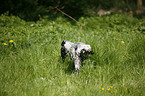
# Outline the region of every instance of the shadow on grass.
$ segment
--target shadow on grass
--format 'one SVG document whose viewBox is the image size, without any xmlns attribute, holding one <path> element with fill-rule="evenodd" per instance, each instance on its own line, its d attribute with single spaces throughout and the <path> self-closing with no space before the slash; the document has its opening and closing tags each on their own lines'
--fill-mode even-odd
<svg viewBox="0 0 145 96">
<path fill-rule="evenodd" d="M 68 66 L 65 70 L 66 75 L 67 74 L 71 74 L 75 71 L 75 67 L 72 61 L 68 61 L 65 63 L 69 65 L 66 66 Z"/>
<path fill-rule="evenodd" d="M 0 88 L 0 96 L 8 96 L 8 92 L 4 91 L 3 92 Z"/>
<path fill-rule="evenodd" d="M 61 65 L 62 63 L 61 67 L 62 65 L 66 74 L 71 74 L 75 71 L 75 67 L 73 63 L 70 59 L 71 58 L 67 58 L 64 60 L 62 60 L 61 56 L 58 61 Z"/>
</svg>

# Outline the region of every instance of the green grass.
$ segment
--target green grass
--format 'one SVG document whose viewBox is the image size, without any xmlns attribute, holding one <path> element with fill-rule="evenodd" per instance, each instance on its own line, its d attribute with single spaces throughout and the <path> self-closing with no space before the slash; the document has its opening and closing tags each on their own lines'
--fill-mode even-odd
<svg viewBox="0 0 145 96">
<path fill-rule="evenodd" d="M 19 18 L 19 17 L 3 15 L 0 16 L 0 96 L 141 96 L 145 95 L 145 53 L 145 37 L 144 33 L 145 29 L 145 18 L 143 19 L 131 18 L 127 16 L 119 14 L 114 14 L 114 15 L 99 17 L 82 17 L 78 20 L 86 25 L 81 28 L 80 24 L 76 24 L 67 19 L 63 17 L 57 17 L 56 19 L 52 20 L 46 17 L 40 21 L 36 22 L 27 22 Z M 86 60 L 80 70 L 80 74 L 78 77 L 74 72 L 73 65 L 68 57 L 63 63 L 60 56 L 60 52 L 61 44 L 62 40 L 68 40 L 72 42 L 83 42 L 91 45 L 92 49 L 95 53 Z M 9 42 L 9 40 L 14 40 L 14 42 Z M 4 45 L 3 43 L 7 43 L 9 45 Z M 124 40 L 124 44 L 120 43 Z M 112 90 L 108 91 L 109 87 Z"/>
</svg>

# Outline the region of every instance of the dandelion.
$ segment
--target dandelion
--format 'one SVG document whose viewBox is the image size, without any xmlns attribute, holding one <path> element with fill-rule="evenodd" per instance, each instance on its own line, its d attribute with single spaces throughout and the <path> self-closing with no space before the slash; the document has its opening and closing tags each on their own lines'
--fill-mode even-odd
<svg viewBox="0 0 145 96">
<path fill-rule="evenodd" d="M 112 90 L 110 89 L 109 87 L 108 91 Z"/>
<path fill-rule="evenodd" d="M 101 89 L 104 90 L 104 88 Z"/>
<path fill-rule="evenodd" d="M 116 40 L 118 40 L 117 38 Z"/>
<path fill-rule="evenodd" d="M 3 43 L 5 45 L 9 45 L 7 43 Z"/>
<path fill-rule="evenodd" d="M 113 86 L 110 86 L 110 88 L 113 88 Z"/>
<path fill-rule="evenodd" d="M 122 44 L 124 44 L 124 41 L 121 41 Z"/>
<path fill-rule="evenodd" d="M 117 88 L 116 90 L 113 92 L 117 92 Z"/>
<path fill-rule="evenodd" d="M 15 41 L 11 40 L 8 42 L 12 42 L 11 43 Z"/>
</svg>

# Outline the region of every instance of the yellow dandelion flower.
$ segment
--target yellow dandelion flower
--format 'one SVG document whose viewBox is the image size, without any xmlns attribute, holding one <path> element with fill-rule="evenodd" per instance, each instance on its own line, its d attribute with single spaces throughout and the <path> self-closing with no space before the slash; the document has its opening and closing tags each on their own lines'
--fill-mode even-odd
<svg viewBox="0 0 145 96">
<path fill-rule="evenodd" d="M 104 88 L 101 89 L 104 90 Z"/>
<path fill-rule="evenodd" d="M 118 40 L 117 38 L 116 40 Z"/>
<path fill-rule="evenodd" d="M 3 43 L 5 45 L 9 45 L 7 43 Z"/>
<path fill-rule="evenodd" d="M 122 44 L 124 44 L 124 41 L 121 41 Z"/>
<path fill-rule="evenodd" d="M 110 86 L 110 88 L 113 88 L 113 86 Z"/>
<path fill-rule="evenodd" d="M 8 42 L 12 42 L 11 43 L 15 41 L 11 40 Z"/>
<path fill-rule="evenodd" d="M 117 88 L 116 90 L 113 92 L 117 92 Z"/>
<path fill-rule="evenodd" d="M 110 89 L 109 87 L 108 91 L 112 90 Z"/>
</svg>

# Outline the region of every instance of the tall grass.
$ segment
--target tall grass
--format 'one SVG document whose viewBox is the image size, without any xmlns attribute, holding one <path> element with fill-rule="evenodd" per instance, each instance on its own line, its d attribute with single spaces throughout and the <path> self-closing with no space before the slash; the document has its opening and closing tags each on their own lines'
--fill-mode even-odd
<svg viewBox="0 0 145 96">
<path fill-rule="evenodd" d="M 75 24 L 66 19 L 62 17 L 59 17 L 52 21 L 46 18 L 40 21 L 36 22 L 26 22 L 17 17 L 13 16 L 1 15 L 0 18 L 0 62 L 0 95 L 3 96 L 57 96 L 124 96 L 141 96 L 145 95 L 145 69 L 145 38 L 144 31 L 145 19 L 130 18 L 130 17 L 119 14 L 114 14 L 114 15 L 99 17 L 81 17 L 79 21 L 85 24 L 82 28 L 79 24 Z M 86 60 L 80 70 L 80 75 L 78 76 L 75 74 L 72 63 L 68 57 L 63 63 L 60 56 L 60 49 L 62 40 L 68 40 L 72 42 L 83 42 L 91 45 L 92 49 L 95 53 Z M 9 42 L 9 40 L 13 40 L 15 42 Z M 9 44 L 5 46 L 3 43 Z"/>
</svg>

